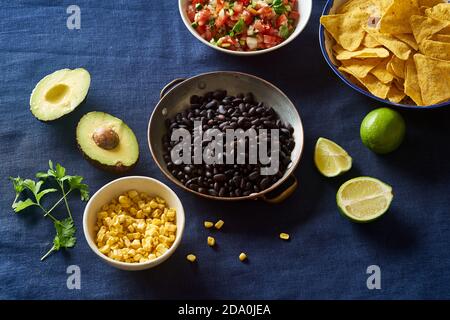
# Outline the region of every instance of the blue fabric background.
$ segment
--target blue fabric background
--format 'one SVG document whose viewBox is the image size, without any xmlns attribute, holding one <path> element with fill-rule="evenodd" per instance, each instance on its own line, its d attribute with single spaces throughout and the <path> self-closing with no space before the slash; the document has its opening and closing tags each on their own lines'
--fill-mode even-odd
<svg viewBox="0 0 450 320">
<path fill-rule="evenodd" d="M 0 10 L 0 143 L 0 298 L 9 299 L 173 299 L 203 298 L 260 299 L 349 299 L 450 298 L 449 139 L 450 114 L 447 110 L 402 112 L 407 122 L 407 139 L 398 151 L 386 156 L 377 156 L 363 146 L 359 137 L 359 125 L 365 114 L 379 104 L 353 91 L 340 82 L 324 62 L 319 49 L 318 36 L 319 17 L 325 1 L 314 1 L 313 15 L 306 30 L 292 44 L 273 53 L 251 58 L 228 56 L 204 46 L 187 31 L 179 15 L 176 1 L 76 1 L 81 8 L 81 31 L 66 29 L 66 8 L 73 1 L 2 1 Z M 160 89 L 174 78 L 191 76 L 212 70 L 235 70 L 254 74 L 274 83 L 290 97 L 299 110 L 305 128 L 305 147 L 303 157 L 296 173 L 301 185 L 295 195 L 281 205 L 271 206 L 261 201 L 234 203 L 211 202 L 194 196 L 174 187 L 158 170 L 148 150 L 146 136 L 148 118 L 158 100 Z M 93 192 L 116 177 L 94 168 L 84 160 L 75 145 L 75 127 L 81 116 L 91 110 L 105 111 L 121 117 L 133 128 L 140 143 L 141 161 L 132 174 L 155 177 L 172 186 L 183 201 L 187 216 L 184 238 L 176 253 L 165 263 L 156 269 L 134 273 L 117 270 L 102 263 L 89 249 L 82 232 L 82 216 L 84 205 L 75 198 L 71 200 L 77 226 L 78 243 L 74 249 L 53 255 L 43 262 L 38 259 L 51 245 L 54 227 L 37 212 L 30 211 L 15 215 L 10 207 L 14 194 L 7 176 L 33 177 L 35 172 L 46 168 L 48 159 L 61 162 L 70 173 L 84 175 Z M 60 68 L 81 66 L 90 71 L 92 80 L 88 102 L 65 119 L 49 124 L 38 122 L 29 111 L 29 96 L 34 86 L 43 76 Z M 335 203 L 335 194 L 341 182 L 359 175 L 374 176 L 394 186 L 395 197 L 390 212 L 380 220 L 369 225 L 356 225 L 340 216 Z M 343 177 L 331 179 L 322 178 L 313 165 L 314 142 L 321 136 L 333 139 L 347 149 L 354 159 L 354 168 Z M 214 234 L 219 244 L 214 251 L 206 245 L 207 232 L 201 225 L 205 219 L 216 220 L 221 218 L 225 221 L 224 229 Z M 366 286 L 366 268 L 373 264 L 380 265 L 382 273 L 382 290 L 368 290 Z M 82 272 L 81 290 L 67 290 L 66 285 L 66 267 L 73 264 L 79 265 Z M 198 255 L 198 264 L 194 267 L 184 259 L 190 251 Z M 292 240 L 286 243 L 277 238 L 280 231 L 291 233 Z M 248 252 L 248 264 L 239 263 L 237 256 L 242 251 Z"/>
</svg>

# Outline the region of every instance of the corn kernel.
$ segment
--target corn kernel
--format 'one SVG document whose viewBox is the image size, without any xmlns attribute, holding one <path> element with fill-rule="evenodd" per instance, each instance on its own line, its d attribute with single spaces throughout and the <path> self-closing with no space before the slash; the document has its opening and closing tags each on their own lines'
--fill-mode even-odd
<svg viewBox="0 0 450 320">
<path fill-rule="evenodd" d="M 108 245 L 104 245 L 103 247 L 99 248 L 99 251 L 102 253 L 107 254 L 110 250 L 110 246 Z"/>
<path fill-rule="evenodd" d="M 136 198 L 138 196 L 138 192 L 134 190 L 130 190 L 128 193 L 128 196 L 132 199 Z"/>
<path fill-rule="evenodd" d="M 165 226 L 166 230 L 169 232 L 176 232 L 177 228 L 178 227 L 174 224 L 169 223 L 169 225 L 166 221 Z"/>
<path fill-rule="evenodd" d="M 150 208 L 154 209 L 158 208 L 158 203 L 156 201 L 152 200 L 149 205 L 150 205 Z"/>
<path fill-rule="evenodd" d="M 246 254 L 242 252 L 239 256 L 239 260 L 242 261 L 246 260 L 247 259 L 247 255 Z"/>
<path fill-rule="evenodd" d="M 216 222 L 214 226 L 215 226 L 215 228 L 219 230 L 220 229 L 221 229 L 224 224 L 224 221 L 222 220 L 220 220 Z"/>
<path fill-rule="evenodd" d="M 196 256 L 192 254 L 188 254 L 190 255 L 186 255 L 188 256 L 186 257 L 188 261 L 193 262 L 197 261 L 196 260 Z"/>
<path fill-rule="evenodd" d="M 156 197 L 155 200 L 160 204 L 165 204 L 165 200 L 159 197 Z"/>
<path fill-rule="evenodd" d="M 141 247 L 141 245 L 140 240 L 136 239 L 132 241 L 131 246 L 132 248 L 137 249 Z"/>
<path fill-rule="evenodd" d="M 161 209 L 155 209 L 152 213 L 152 217 L 155 218 L 159 218 L 162 214 L 162 213 Z"/>
<path fill-rule="evenodd" d="M 157 225 L 155 226 L 159 226 L 163 223 L 162 222 L 160 219 L 156 218 L 152 220 L 152 224 Z"/>
<path fill-rule="evenodd" d="M 285 233 L 280 233 L 279 237 L 284 240 L 289 240 L 290 236 L 289 234 Z"/>
<path fill-rule="evenodd" d="M 210 228 L 214 226 L 214 223 L 209 221 L 204 221 L 204 227 L 206 228 Z"/>
<path fill-rule="evenodd" d="M 207 244 L 212 247 L 213 246 L 215 245 L 215 239 L 213 238 L 214 237 L 208 236 L 207 240 Z"/>
</svg>

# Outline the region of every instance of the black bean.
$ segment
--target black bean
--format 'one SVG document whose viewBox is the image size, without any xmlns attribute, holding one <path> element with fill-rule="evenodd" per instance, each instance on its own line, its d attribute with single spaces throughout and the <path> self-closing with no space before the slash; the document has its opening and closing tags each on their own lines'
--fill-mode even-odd
<svg viewBox="0 0 450 320">
<path fill-rule="evenodd" d="M 219 195 L 217 191 L 213 189 L 209 189 L 208 191 L 209 195 L 214 196 L 218 196 Z"/>
<path fill-rule="evenodd" d="M 244 102 L 248 103 L 252 103 L 254 102 L 254 98 L 253 94 L 249 92 L 249 93 L 246 94 L 243 100 Z"/>
<path fill-rule="evenodd" d="M 248 179 L 251 181 L 253 181 L 259 178 L 260 174 L 261 173 L 257 170 L 253 171 L 250 175 L 249 173 Z"/>
<path fill-rule="evenodd" d="M 224 105 L 220 105 L 218 109 L 218 112 L 221 114 L 226 114 L 227 112 L 227 110 L 226 110 Z"/>
<path fill-rule="evenodd" d="M 232 100 L 232 104 L 236 106 L 237 105 L 241 104 L 243 101 L 241 98 L 236 98 Z"/>
<path fill-rule="evenodd" d="M 227 178 L 225 174 L 215 174 L 213 177 L 214 181 L 219 182 L 224 182 Z"/>
<path fill-rule="evenodd" d="M 212 109 L 217 108 L 218 104 L 217 100 L 211 100 L 210 102 L 206 104 L 205 108 L 208 109 Z"/>
<path fill-rule="evenodd" d="M 220 188 L 219 192 L 219 196 L 222 197 L 224 197 L 226 195 L 226 191 L 225 187 L 221 187 L 223 188 Z"/>
<path fill-rule="evenodd" d="M 260 185 L 261 190 L 264 190 L 269 187 L 270 183 L 271 182 L 269 177 L 265 177 L 267 178 L 263 178 L 260 182 L 259 187 Z"/>
<path fill-rule="evenodd" d="M 257 109 L 255 110 L 257 114 L 263 114 L 265 110 L 263 107 L 257 107 L 259 108 L 255 108 Z"/>
<path fill-rule="evenodd" d="M 222 100 L 226 97 L 227 93 L 227 91 L 225 90 L 216 90 L 213 94 L 213 98 L 217 100 Z"/>
</svg>

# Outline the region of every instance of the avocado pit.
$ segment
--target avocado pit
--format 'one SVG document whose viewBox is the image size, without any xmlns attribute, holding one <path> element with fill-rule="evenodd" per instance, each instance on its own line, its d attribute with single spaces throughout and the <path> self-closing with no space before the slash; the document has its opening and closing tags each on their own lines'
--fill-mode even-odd
<svg viewBox="0 0 450 320">
<path fill-rule="evenodd" d="M 119 135 L 111 128 L 107 128 L 101 127 L 94 131 L 92 138 L 96 145 L 101 148 L 107 150 L 111 150 L 117 147 L 120 141 Z"/>
</svg>

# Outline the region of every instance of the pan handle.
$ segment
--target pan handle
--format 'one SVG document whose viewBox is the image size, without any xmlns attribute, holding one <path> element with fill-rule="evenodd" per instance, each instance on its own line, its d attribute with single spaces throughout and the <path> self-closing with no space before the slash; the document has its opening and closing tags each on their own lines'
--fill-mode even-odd
<svg viewBox="0 0 450 320">
<path fill-rule="evenodd" d="M 270 197 L 266 195 L 262 195 L 262 200 L 268 203 L 274 204 L 278 204 L 282 202 L 292 195 L 297 188 L 298 187 L 298 183 L 297 179 L 295 175 L 291 174 L 288 179 L 288 181 L 284 182 L 279 188 L 283 187 L 285 185 L 290 182 L 289 186 L 285 188 L 282 192 L 277 195 L 273 196 L 275 197 Z"/>
<path fill-rule="evenodd" d="M 186 80 L 185 78 L 176 78 L 163 87 L 163 88 L 160 92 L 160 99 L 171 89 L 178 84 Z"/>
</svg>

